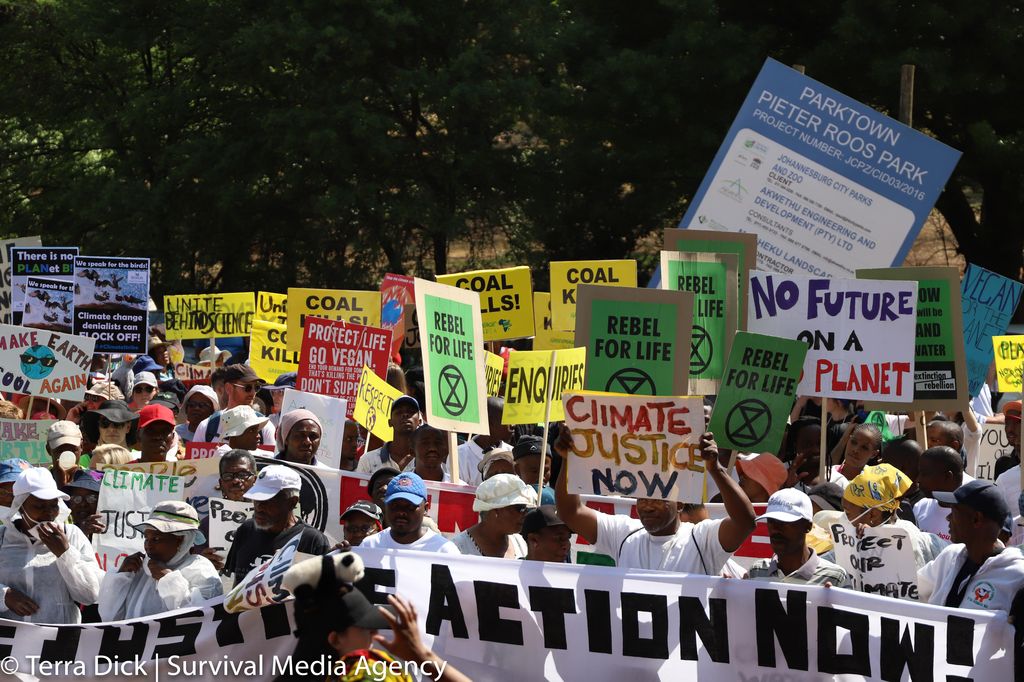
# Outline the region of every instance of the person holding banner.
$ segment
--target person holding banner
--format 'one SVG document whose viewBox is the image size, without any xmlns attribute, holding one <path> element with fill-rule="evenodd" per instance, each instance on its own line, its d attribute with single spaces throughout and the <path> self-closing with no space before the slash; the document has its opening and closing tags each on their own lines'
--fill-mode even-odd
<svg viewBox="0 0 1024 682">
<path fill-rule="evenodd" d="M 191 554 L 192 547 L 200 537 L 198 512 L 190 505 L 180 501 L 167 501 L 155 505 L 146 521 L 133 526 L 145 536 L 145 552 L 139 552 L 125 558 L 117 572 L 109 571 L 104 577 L 99 602 L 100 615 L 104 621 L 111 621 L 143 617 L 202 603 L 223 593 L 223 587 L 217 570 L 209 560 L 198 554 Z"/>
<path fill-rule="evenodd" d="M 58 489 L 53 478 L 46 469 L 33 467 L 22 471 L 13 485 L 12 520 L 0 528 L 0 616 L 18 621 L 60 624 L 74 624 L 82 622 L 78 604 L 88 605 L 97 602 L 104 573 L 97 564 L 92 546 L 80 529 L 68 523 L 54 523 L 60 514 L 60 500 L 67 501 L 70 497 Z"/>
<path fill-rule="evenodd" d="M 220 409 L 218 397 L 211 387 L 204 385 L 195 385 L 187 392 L 182 402 L 186 418 L 184 422 L 176 426 L 175 430 L 180 441 L 184 444 L 194 441 L 195 432 L 202 421 L 207 419 Z"/>
<path fill-rule="evenodd" d="M 997 539 L 1010 511 L 997 487 L 989 481 L 973 480 L 951 492 L 937 491 L 932 494 L 943 508 L 948 509 L 949 529 L 953 544 L 947 547 L 933 560 L 918 570 L 919 599 L 928 603 L 958 608 L 1010 611 L 1016 596 L 1024 586 L 1024 555 L 1017 547 L 1006 547 Z"/>
<path fill-rule="evenodd" d="M 463 554 L 498 558 L 519 559 L 526 556 L 527 550 L 525 539 L 521 534 L 527 512 L 537 506 L 538 497 L 536 491 L 524 483 L 519 477 L 509 474 L 498 474 L 483 482 L 477 487 L 472 509 L 479 513 L 479 522 L 452 538 L 452 542 Z"/>
<path fill-rule="evenodd" d="M 638 499 L 636 505 L 639 519 L 599 512 L 584 505 L 580 497 L 568 492 L 567 466 L 561 468 L 556 486 L 556 499 L 558 514 L 572 530 L 594 546 L 594 552 L 611 556 L 619 567 L 701 574 L 719 576 L 730 557 L 752 533 L 756 525 L 753 506 L 743 491 L 719 461 L 719 452 L 712 433 L 706 432 L 700 438 L 700 452 L 707 474 L 720 490 L 727 515 L 725 519 L 709 520 L 694 524 L 680 522 L 679 515 L 682 503 L 657 499 Z M 569 456 L 572 440 L 571 432 L 563 425 L 555 446 L 564 457 Z"/>
<path fill-rule="evenodd" d="M 529 560 L 555 562 L 564 563 L 569 556 L 571 547 L 571 531 L 557 514 L 556 508 L 551 505 L 541 505 L 527 514 L 521 532 L 526 541 L 527 547 L 527 553 L 524 559 Z"/>
</svg>

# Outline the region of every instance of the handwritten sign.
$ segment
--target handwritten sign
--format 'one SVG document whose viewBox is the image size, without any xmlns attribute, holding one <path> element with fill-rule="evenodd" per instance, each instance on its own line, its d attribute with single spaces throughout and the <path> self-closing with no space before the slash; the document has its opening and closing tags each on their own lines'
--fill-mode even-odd
<svg viewBox="0 0 1024 682">
<path fill-rule="evenodd" d="M 248 573 L 224 598 L 224 609 L 231 614 L 282 602 L 291 595 L 281 585 L 284 574 L 292 565 L 298 552 L 298 546 L 302 536 L 301 532 L 291 539 L 266 562 Z"/>
<path fill-rule="evenodd" d="M 153 508 L 164 501 L 184 500 L 184 482 L 179 476 L 105 469 L 97 505 L 97 513 L 102 515 L 106 530 L 93 536 L 93 542 L 99 564 L 103 570 L 116 570 L 127 556 L 144 550 L 144 534 L 133 526 L 147 520 Z"/>
<path fill-rule="evenodd" d="M 977 396 L 987 376 L 990 364 L 993 360 L 993 347 L 989 337 L 1004 335 L 1020 300 L 1024 284 L 987 270 L 973 264 L 969 264 L 961 283 L 963 314 L 964 347 L 966 351 L 969 389 L 971 397 Z"/>
<path fill-rule="evenodd" d="M 208 546 L 225 556 L 233 541 L 235 533 L 240 525 L 253 516 L 254 510 L 252 501 L 234 501 L 218 497 L 209 499 L 209 531 Z"/>
<path fill-rule="evenodd" d="M 829 531 L 833 541 L 837 563 L 850 575 L 853 589 L 864 592 L 873 593 L 900 599 L 918 600 L 917 570 L 912 537 L 907 530 L 898 526 L 886 525 L 865 529 L 861 538 L 846 518 L 829 525 Z"/>
<path fill-rule="evenodd" d="M 501 356 L 485 350 L 483 353 L 485 361 L 485 378 L 487 395 L 492 397 L 500 395 L 503 378 L 505 362 Z"/>
<path fill-rule="evenodd" d="M 1013 336 L 993 336 L 993 343 L 996 368 L 996 376 L 999 390 L 1003 392 L 1022 392 L 1022 371 L 1024 371 L 1024 335 L 1015 335 Z"/>
<path fill-rule="evenodd" d="M 389 421 L 393 402 L 404 394 L 389 384 L 364 365 L 361 374 L 357 396 L 352 418 L 359 424 L 366 428 L 384 442 L 390 442 L 393 438 L 393 428 Z"/>
<path fill-rule="evenodd" d="M 619 494 L 629 497 L 695 502 L 704 502 L 704 468 L 699 448 L 699 438 L 704 429 L 703 404 L 701 397 L 668 397 L 626 396 L 584 392 L 570 392 L 563 395 L 565 422 L 572 435 L 572 448 L 568 461 L 568 487 L 571 492 L 598 495 Z"/>
<path fill-rule="evenodd" d="M 24 459 L 34 465 L 52 465 L 52 459 L 46 449 L 47 431 L 54 422 L 49 420 L 18 420 L 0 419 L 0 461 L 16 458 Z"/>
<path fill-rule="evenodd" d="M 95 341 L 91 338 L 9 325 L 0 325 L 0 390 L 51 398 L 74 400 L 83 400 L 94 350 Z"/>
<path fill-rule="evenodd" d="M 298 353 L 288 349 L 287 342 L 287 330 L 286 325 L 257 319 L 253 323 L 252 332 L 250 338 L 250 347 L 249 364 L 259 377 L 267 382 L 273 382 L 282 374 L 299 371 Z"/>
<path fill-rule="evenodd" d="M 261 321 L 284 325 L 287 325 L 287 295 L 278 293 L 270 292 L 258 291 L 256 295 L 256 308 L 254 321 Z"/>
<path fill-rule="evenodd" d="M 246 336 L 250 335 L 255 312 L 255 298 L 253 292 L 241 293 L 170 295 L 164 297 L 165 324 L 167 332 L 167 339 L 189 339 Z"/>
</svg>

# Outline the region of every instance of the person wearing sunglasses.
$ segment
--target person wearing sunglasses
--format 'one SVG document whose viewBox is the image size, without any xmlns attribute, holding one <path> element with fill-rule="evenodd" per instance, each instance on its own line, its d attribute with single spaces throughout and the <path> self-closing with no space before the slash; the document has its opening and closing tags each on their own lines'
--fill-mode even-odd
<svg viewBox="0 0 1024 682">
<path fill-rule="evenodd" d="M 149 403 L 158 391 L 158 384 L 155 375 L 150 372 L 141 372 L 135 375 L 131 399 L 129 406 L 133 411 L 138 412 Z"/>
<path fill-rule="evenodd" d="M 130 450 L 136 443 L 138 432 L 137 428 L 139 415 L 131 410 L 123 400 L 109 400 L 101 403 L 99 407 L 84 413 L 81 420 L 81 429 L 86 440 L 96 446 L 107 445 L 117 445 Z"/>
<path fill-rule="evenodd" d="M 182 407 L 185 417 L 185 421 L 177 426 L 175 430 L 180 440 L 184 443 L 193 442 L 198 426 L 220 409 L 219 399 L 214 391 L 210 386 L 202 385 L 195 385 L 187 392 L 182 402 Z"/>
<path fill-rule="evenodd" d="M 251 406 L 256 393 L 264 383 L 250 366 L 242 364 L 233 364 L 224 368 L 224 390 L 226 401 L 219 401 L 219 409 L 196 426 L 194 441 L 198 442 L 219 443 L 224 442 L 222 418 L 223 410 L 244 405 Z M 262 443 L 275 443 L 275 426 L 268 420 L 261 430 Z"/>
<path fill-rule="evenodd" d="M 479 513 L 479 522 L 452 538 L 452 542 L 463 554 L 498 558 L 519 559 L 527 555 L 528 547 L 521 533 L 527 512 L 538 506 L 537 492 L 514 474 L 497 474 L 482 482 L 476 489 L 476 497 L 473 504 L 473 510 Z"/>
</svg>

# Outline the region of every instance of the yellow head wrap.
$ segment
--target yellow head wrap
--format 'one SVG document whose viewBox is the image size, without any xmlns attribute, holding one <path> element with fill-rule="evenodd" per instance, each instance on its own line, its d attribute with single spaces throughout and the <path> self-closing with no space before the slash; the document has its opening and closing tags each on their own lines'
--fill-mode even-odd
<svg viewBox="0 0 1024 682">
<path fill-rule="evenodd" d="M 887 511 L 893 511 L 899 507 L 899 498 L 911 487 L 911 481 L 908 476 L 892 465 L 886 464 L 865 467 L 861 473 L 848 483 L 844 493 L 844 499 L 859 507 L 868 508 L 877 508 Z"/>
</svg>

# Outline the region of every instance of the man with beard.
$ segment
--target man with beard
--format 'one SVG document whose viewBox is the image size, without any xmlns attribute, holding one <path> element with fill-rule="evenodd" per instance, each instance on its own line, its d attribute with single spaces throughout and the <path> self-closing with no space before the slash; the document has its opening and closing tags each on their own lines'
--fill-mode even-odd
<svg viewBox="0 0 1024 682">
<path fill-rule="evenodd" d="M 659 499 L 638 499 L 636 505 L 639 520 L 622 515 L 602 513 L 585 506 L 579 495 L 569 494 L 567 487 L 567 465 L 561 468 L 556 488 L 557 513 L 567 526 L 594 546 L 594 552 L 611 556 L 619 567 L 701 574 L 715 576 L 720 574 L 731 556 L 755 529 L 755 516 L 752 504 L 737 483 L 720 464 L 717 445 L 711 433 L 704 433 L 700 440 L 700 451 L 707 473 L 720 491 L 727 515 L 724 519 L 708 520 L 695 524 L 679 522 L 679 514 L 682 503 Z M 572 456 L 572 433 L 563 424 L 555 447 L 565 457 Z"/>
<path fill-rule="evenodd" d="M 392 403 L 389 422 L 393 429 L 393 439 L 379 448 L 365 453 L 359 461 L 356 467 L 358 473 L 371 474 L 381 467 L 391 467 L 403 472 L 414 456 L 413 443 L 413 434 L 421 424 L 420 408 L 418 402 L 410 396 L 401 396 Z"/>
<path fill-rule="evenodd" d="M 826 585 L 842 587 L 848 583 L 848 575 L 842 567 L 820 557 L 807 543 L 807 533 L 812 529 L 812 502 L 806 494 L 794 489 L 782 489 L 770 496 L 765 514 L 756 519 L 766 521 L 774 556 L 770 559 L 757 560 L 751 566 L 748 573 L 750 579 L 801 584 Z"/>
<path fill-rule="evenodd" d="M 316 529 L 307 525 L 293 514 L 301 492 L 301 479 L 295 471 L 285 465 L 270 465 L 260 471 L 253 486 L 242 496 L 254 502 L 254 516 L 239 526 L 226 559 L 224 572 L 234 577 L 235 583 L 242 579 L 252 570 L 268 560 L 281 548 L 297 535 L 302 534 L 297 550 L 305 554 L 322 555 L 330 551 L 331 546 L 326 536 Z"/>
</svg>

